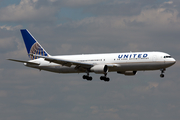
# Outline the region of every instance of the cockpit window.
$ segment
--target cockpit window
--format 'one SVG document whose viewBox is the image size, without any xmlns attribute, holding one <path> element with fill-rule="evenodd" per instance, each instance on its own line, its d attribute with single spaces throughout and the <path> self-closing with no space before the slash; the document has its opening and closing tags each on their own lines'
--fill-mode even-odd
<svg viewBox="0 0 180 120">
<path fill-rule="evenodd" d="M 164 58 L 171 58 L 171 56 L 164 56 Z"/>
</svg>

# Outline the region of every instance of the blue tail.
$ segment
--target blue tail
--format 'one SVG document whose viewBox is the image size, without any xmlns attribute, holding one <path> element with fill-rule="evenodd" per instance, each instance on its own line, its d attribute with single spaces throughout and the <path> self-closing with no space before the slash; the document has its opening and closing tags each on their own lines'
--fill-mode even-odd
<svg viewBox="0 0 180 120">
<path fill-rule="evenodd" d="M 29 54 L 33 54 L 45 56 L 49 56 L 49 55 L 44 49 L 36 40 L 31 34 L 28 30 L 24 29 L 22 29 L 21 32 L 25 45 L 28 53 L 28 57 L 29 55 L 30 59 L 34 60 L 32 59 L 36 59 L 39 57 L 35 57 L 30 55 Z"/>
</svg>

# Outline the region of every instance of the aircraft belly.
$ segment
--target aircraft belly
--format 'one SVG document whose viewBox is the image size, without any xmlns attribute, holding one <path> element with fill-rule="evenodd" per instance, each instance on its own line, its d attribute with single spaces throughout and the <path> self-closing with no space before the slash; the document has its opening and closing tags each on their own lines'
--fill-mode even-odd
<svg viewBox="0 0 180 120">
<path fill-rule="evenodd" d="M 166 64 L 163 62 L 151 62 L 147 63 L 148 62 L 144 63 L 122 63 L 117 67 L 109 67 L 109 72 L 118 71 L 136 71 L 153 70 L 157 70 L 169 67 L 170 65 L 171 64 Z M 82 73 L 87 71 L 79 70 L 81 69 L 76 69 L 75 66 L 68 67 L 66 66 L 57 65 L 51 66 L 46 66 L 32 65 L 28 65 L 28 64 L 25 66 L 35 68 L 42 70 L 53 72 L 60 73 Z"/>
<path fill-rule="evenodd" d="M 157 70 L 168 67 L 164 65 L 166 64 L 162 63 L 126 63 L 124 64 L 120 64 L 120 66 L 116 67 L 109 68 L 109 71 L 137 71 L 152 70 Z"/>
</svg>

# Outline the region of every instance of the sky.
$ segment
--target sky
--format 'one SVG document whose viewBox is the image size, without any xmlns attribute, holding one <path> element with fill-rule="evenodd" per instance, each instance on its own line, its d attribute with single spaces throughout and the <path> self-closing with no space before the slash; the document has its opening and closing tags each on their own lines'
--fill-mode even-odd
<svg viewBox="0 0 180 120">
<path fill-rule="evenodd" d="M 0 112 L 0 120 L 93 120 L 162 120 L 179 120 L 180 116 L 180 79 L 179 75 L 180 59 L 179 53 L 180 49 L 180 0 L 85 0 L 0 0 Z M 46 50 L 50 55 L 64 55 L 94 53 L 115 53 L 134 51 L 132 52 L 147 51 L 160 51 L 168 53 L 176 60 L 176 64 L 166 70 L 164 79 L 160 78 L 160 71 L 138 71 L 136 76 L 127 76 L 115 73 L 107 73 L 110 78 L 110 82 L 99 81 L 100 74 L 90 73 L 93 78 L 92 82 L 81 79 L 84 74 L 58 74 L 25 67 L 23 64 L 6 60 L 9 59 L 29 60 L 20 32 L 24 28 L 29 30 L 33 35 Z"/>
</svg>

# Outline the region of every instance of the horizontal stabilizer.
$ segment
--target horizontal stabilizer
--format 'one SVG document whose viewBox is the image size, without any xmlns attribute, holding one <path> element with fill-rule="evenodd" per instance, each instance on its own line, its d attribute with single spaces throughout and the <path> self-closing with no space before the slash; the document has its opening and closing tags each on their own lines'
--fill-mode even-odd
<svg viewBox="0 0 180 120">
<path fill-rule="evenodd" d="M 25 61 L 12 59 L 6 59 L 8 60 L 18 62 L 30 64 L 34 65 L 38 65 L 40 64 L 36 63 Z"/>
</svg>

